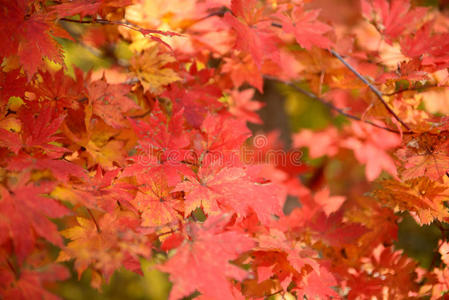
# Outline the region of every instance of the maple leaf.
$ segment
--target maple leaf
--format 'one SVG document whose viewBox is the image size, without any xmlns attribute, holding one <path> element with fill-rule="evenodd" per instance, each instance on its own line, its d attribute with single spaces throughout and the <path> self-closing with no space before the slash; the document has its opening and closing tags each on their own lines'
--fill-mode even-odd
<svg viewBox="0 0 449 300">
<path fill-rule="evenodd" d="M 170 118 L 161 110 L 160 105 L 156 103 L 151 113 L 151 118 L 146 122 L 139 120 L 138 121 L 130 120 L 133 127 L 139 138 L 136 155 L 130 158 L 134 163 L 124 169 L 123 176 L 137 175 L 145 173 L 146 178 L 150 179 L 150 174 L 166 174 L 167 184 L 174 187 L 181 179 L 180 174 L 194 174 L 188 165 L 191 151 L 187 149 L 190 144 L 190 134 L 184 130 L 184 125 L 183 110 L 174 113 Z"/>
<path fill-rule="evenodd" d="M 173 189 L 168 186 L 166 177 L 164 173 L 158 171 L 157 175 L 152 174 L 149 176 L 141 175 L 139 179 L 143 186 L 139 190 L 133 202 L 138 209 L 142 212 L 142 226 L 162 226 L 170 224 L 180 220 L 181 213 L 183 210 L 183 206 L 181 202 L 173 197 L 171 191 Z"/>
<path fill-rule="evenodd" d="M 56 26 L 50 22 L 49 18 L 46 14 L 35 13 L 31 15 L 27 14 L 27 1 L 22 0 L 18 1 L 2 1 L 2 9 L 0 16 L 4 21 L 0 27 L 0 39 L 8 45 L 0 49 L 0 56 L 4 57 L 8 57 L 12 55 L 17 55 L 22 66 L 29 80 L 38 69 L 44 65 L 43 56 L 62 64 L 62 56 L 59 44 L 50 36 L 51 31 L 55 30 Z"/>
<path fill-rule="evenodd" d="M 375 192 L 376 198 L 383 202 L 388 204 L 394 208 L 396 207 L 403 211 L 408 211 L 417 215 L 420 224 L 429 224 L 436 219 L 439 220 L 443 220 L 449 216 L 445 203 L 449 193 L 448 189 L 443 185 L 437 182 L 432 181 L 426 177 L 420 177 L 403 182 L 401 182 L 394 180 L 388 180 L 382 181 L 382 188 L 377 189 Z"/>
<path fill-rule="evenodd" d="M 19 274 L 15 274 L 3 259 L 0 263 L 0 276 L 2 279 L 2 283 L 0 286 L 0 292 L 5 299 L 18 299 L 22 300 L 29 299 L 41 299 L 58 300 L 60 298 L 46 290 L 46 285 L 50 283 L 67 279 L 70 275 L 68 270 L 63 266 L 55 264 L 51 264 L 47 265 L 43 268 L 29 269 L 22 269 Z"/>
<path fill-rule="evenodd" d="M 240 92 L 237 90 L 232 90 L 230 93 L 230 105 L 229 110 L 232 114 L 238 118 L 246 120 L 253 123 L 260 124 L 263 122 L 258 115 L 258 114 L 254 112 L 263 107 L 265 104 L 261 102 L 256 101 L 252 101 L 254 94 L 254 89 L 248 89 Z"/>
<path fill-rule="evenodd" d="M 105 122 L 107 124 L 115 128 L 121 128 L 125 126 L 125 122 L 126 114 L 132 110 L 136 110 L 140 108 L 132 99 L 126 96 L 130 91 L 130 86 L 115 84 L 108 84 L 103 80 L 98 80 L 90 83 L 87 88 L 88 92 L 88 96 L 93 109 L 93 113 L 101 117 Z"/>
<path fill-rule="evenodd" d="M 233 28 L 237 35 L 236 44 L 237 48 L 251 54 L 252 57 L 258 69 L 260 69 L 265 58 L 269 58 L 276 61 L 279 61 L 279 51 L 276 45 L 277 41 L 276 37 L 270 29 L 272 24 L 268 21 L 262 19 L 260 10 L 256 8 L 256 1 L 252 0 L 248 1 L 238 0 L 231 0 L 231 8 L 233 15 L 230 13 L 225 13 L 223 20 Z"/>
<path fill-rule="evenodd" d="M 246 271 L 229 262 L 235 259 L 241 254 L 251 249 L 254 245 L 253 240 L 245 234 L 237 232 L 224 230 L 227 219 L 221 216 L 216 218 L 210 217 L 203 225 L 188 224 L 191 233 L 190 240 L 185 240 L 183 244 L 177 249 L 175 254 L 166 262 L 157 268 L 170 274 L 170 278 L 174 285 L 171 291 L 169 299 L 178 299 L 189 295 L 197 290 L 204 296 L 215 299 L 234 299 L 229 278 L 241 280 L 246 276 Z"/>
<path fill-rule="evenodd" d="M 332 46 L 332 42 L 326 37 L 322 35 L 332 30 L 333 28 L 317 20 L 319 14 L 319 10 L 311 10 L 305 11 L 302 4 L 295 6 L 290 16 L 282 14 L 277 15 L 281 21 L 282 28 L 285 32 L 294 34 L 297 42 L 300 45 L 308 50 L 310 50 L 312 46 L 316 46 L 320 48 L 328 48 Z"/>
<path fill-rule="evenodd" d="M 56 155 L 60 155 L 65 149 L 61 147 L 50 144 L 58 140 L 56 134 L 65 118 L 66 114 L 61 114 L 58 110 L 53 108 L 49 103 L 45 102 L 40 103 L 35 101 L 29 101 L 22 106 L 18 113 L 18 117 L 22 123 L 22 134 L 23 146 L 41 148 L 49 154 L 48 152 L 52 152 Z"/>
<path fill-rule="evenodd" d="M 151 112 L 151 117 L 147 122 L 139 121 L 131 121 L 135 131 L 139 137 L 139 148 L 143 154 L 154 156 L 159 160 L 163 162 L 169 159 L 172 164 L 185 158 L 183 154 L 190 143 L 189 137 L 184 128 L 183 110 L 178 111 L 169 118 L 162 110 L 159 103 L 156 103 Z M 176 152 L 180 155 L 171 157 L 172 152 Z"/>
<path fill-rule="evenodd" d="M 75 111 L 71 111 L 61 128 L 66 137 L 73 143 L 78 145 L 79 151 L 74 155 L 84 158 L 87 162 L 87 167 L 89 168 L 98 164 L 105 169 L 113 169 L 115 165 L 124 166 L 126 162 L 127 152 L 134 146 L 130 143 L 125 143 L 133 136 L 131 131 L 119 131 L 106 124 L 103 120 L 92 117 L 92 108 L 86 105 L 86 110 L 82 109 Z"/>
<path fill-rule="evenodd" d="M 310 130 L 303 130 L 293 136 L 293 141 L 294 147 L 308 147 L 309 151 L 309 155 L 313 158 L 317 158 L 326 155 L 330 156 L 334 156 L 338 153 L 339 147 L 339 142 L 338 131 L 332 127 L 325 130 L 317 132 Z"/>
<path fill-rule="evenodd" d="M 428 284 L 430 285 L 429 291 L 431 291 L 432 295 L 432 300 L 440 299 L 443 296 L 449 291 L 449 287 L 447 283 L 449 279 L 449 268 L 445 267 L 447 268 L 442 269 L 436 268 L 433 271 L 433 275 L 436 277 L 434 281 Z"/>
<path fill-rule="evenodd" d="M 427 11 L 427 8 L 417 8 L 410 10 L 410 2 L 405 0 L 394 0 L 389 3 L 385 0 L 361 0 L 362 10 L 364 17 L 375 22 L 382 22 L 382 24 L 376 24 L 385 37 L 387 42 L 391 43 L 393 39 L 394 39 L 400 35 L 408 28 L 413 28 L 415 24 L 423 18 Z"/>
<path fill-rule="evenodd" d="M 350 281 L 351 291 L 348 296 L 348 299 L 353 299 L 362 294 L 378 297 L 383 294 L 387 295 L 392 298 L 396 298 L 400 295 L 408 294 L 411 291 L 418 291 L 418 286 L 415 280 L 416 275 L 415 271 L 417 263 L 402 253 L 402 251 L 396 251 L 391 247 L 386 247 L 380 244 L 372 250 L 372 252 L 369 257 L 363 259 L 360 267 L 361 271 L 359 274 L 353 272 L 354 279 Z M 377 277 L 372 275 L 377 273 Z"/>
<path fill-rule="evenodd" d="M 0 147 L 5 147 L 7 148 L 16 154 L 18 153 L 21 148 L 21 140 L 18 134 L 4 129 L 0 127 L 0 134 L 1 132 L 0 139 Z"/>
<path fill-rule="evenodd" d="M 333 213 L 337 211 L 345 200 L 345 196 L 330 196 L 330 192 L 328 188 L 325 188 L 315 194 L 314 201 L 320 206 L 321 206 L 326 215 L 328 216 Z"/>
<path fill-rule="evenodd" d="M 395 134 L 373 127 L 369 127 L 364 124 L 353 122 L 350 130 L 355 134 L 356 137 L 350 137 L 341 142 L 341 146 L 348 148 L 353 150 L 356 157 L 359 162 L 366 163 L 366 171 L 365 169 L 366 178 L 371 181 L 380 175 L 381 171 L 384 170 L 396 176 L 396 167 L 393 160 L 386 151 L 394 148 L 400 145 L 401 142 L 400 137 Z M 377 159 L 372 159 L 374 157 Z"/>
<path fill-rule="evenodd" d="M 9 87 L 0 89 L 0 103 L 2 104 L 2 108 L 7 106 L 9 98 L 13 96 L 20 97 L 24 95 L 25 91 L 26 81 L 26 77 L 20 74 L 20 70 L 16 69 L 8 72 L 3 72 L 3 70 L 0 70 L 0 86 L 5 87 Z"/>
<path fill-rule="evenodd" d="M 125 268 L 131 263 L 131 270 L 134 262 L 140 257 L 148 257 L 150 253 L 146 237 L 134 233 L 139 224 L 138 220 L 133 213 L 125 211 L 120 212 L 116 212 L 104 215 L 96 221 L 92 221 L 81 217 L 76 218 L 78 225 L 65 230 L 61 232 L 63 236 L 71 240 L 67 246 L 63 247 L 58 257 L 57 261 L 66 261 L 71 259 L 75 259 L 75 268 L 79 276 L 91 265 L 94 271 L 100 271 L 107 281 L 116 269 L 120 268 L 126 261 Z M 96 278 L 93 276 L 91 284 L 98 289 L 101 283 L 101 278 Z"/>
<path fill-rule="evenodd" d="M 44 156 L 36 155 L 32 156 L 22 153 L 21 153 L 10 160 L 7 167 L 8 170 L 21 171 L 29 169 L 38 170 L 50 170 L 55 178 L 63 182 L 67 182 L 70 177 L 75 177 L 80 179 L 87 178 L 83 168 L 73 163 L 62 160 L 54 159 L 50 159 Z"/>
<path fill-rule="evenodd" d="M 158 95 L 164 91 L 162 86 L 181 80 L 181 77 L 171 68 L 164 66 L 175 61 L 174 57 L 167 53 L 161 52 L 157 46 L 154 46 L 145 50 L 141 53 L 134 56 L 131 60 L 132 69 L 142 85 L 145 91 L 149 91 L 153 94 Z"/>
<path fill-rule="evenodd" d="M 50 71 L 39 71 L 38 73 L 42 80 L 36 80 L 32 86 L 31 90 L 38 98 L 47 100 L 50 103 L 56 103 L 58 109 L 71 108 L 75 110 L 79 107 L 80 103 L 84 98 L 86 94 L 86 91 L 84 83 L 84 75 L 80 69 L 74 67 L 75 79 L 65 74 L 63 69 L 56 72 Z"/>
<path fill-rule="evenodd" d="M 220 154 L 224 157 L 228 154 L 239 150 L 243 143 L 251 134 L 244 120 L 228 118 L 224 115 L 220 114 L 212 115 L 214 114 L 208 114 L 201 125 L 201 129 L 205 134 L 204 149 L 212 153 L 216 152 Z M 238 134 L 234 133 L 238 132 Z"/>
<path fill-rule="evenodd" d="M 249 214 L 253 209 L 262 223 L 268 223 L 273 213 L 281 216 L 282 212 L 281 205 L 283 200 L 281 191 L 271 184 L 259 184 L 251 181 L 248 177 L 244 169 L 235 167 L 223 167 L 217 161 L 208 165 L 200 167 L 197 177 L 187 177 L 188 180 L 180 183 L 176 186 L 175 191 L 183 191 L 186 193 L 185 200 L 185 215 L 188 216 L 198 207 L 202 207 L 206 214 L 217 215 L 223 210 L 229 210 L 235 212 L 240 216 L 244 216 Z"/>
<path fill-rule="evenodd" d="M 253 258 L 252 265 L 257 272 L 258 292 L 262 292 L 267 281 L 272 281 L 275 277 L 280 286 L 275 289 L 277 291 L 280 289 L 286 291 L 292 282 L 295 283 L 295 292 L 311 297 L 319 295 L 324 296 L 336 295 L 335 291 L 330 288 L 336 285 L 336 281 L 330 272 L 319 263 L 316 259 L 318 255 L 314 250 L 293 241 L 288 240 L 286 236 L 282 232 L 275 229 L 270 229 L 269 235 L 262 235 L 258 237 L 259 245 L 251 254 Z M 251 287 L 247 284 L 254 285 L 252 282 L 243 282 L 245 289 Z M 262 294 L 252 296 L 264 296 L 271 294 L 270 289 Z"/>
<path fill-rule="evenodd" d="M 311 230 L 315 232 L 315 238 L 324 242 L 328 243 L 329 245 L 336 246 L 348 245 L 352 243 L 361 237 L 365 233 L 369 231 L 366 227 L 359 223 L 347 222 L 343 220 L 343 213 L 341 210 L 327 217 L 324 213 L 318 214 L 310 224 Z"/>
<path fill-rule="evenodd" d="M 316 299 L 334 298 L 334 297 L 338 298 L 338 294 L 331 288 L 337 286 L 337 282 L 335 278 L 331 272 L 327 269 L 321 266 L 318 272 L 312 272 L 303 278 L 302 287 L 296 287 L 291 290 L 295 291 L 299 297 L 315 298 Z"/>
<path fill-rule="evenodd" d="M 224 58 L 225 63 L 223 66 L 222 71 L 230 74 L 231 79 L 235 87 L 239 87 L 246 82 L 250 84 L 256 88 L 261 92 L 263 91 L 263 78 L 261 72 L 257 68 L 254 62 L 249 55 L 239 54 L 241 55 L 234 55 L 229 58 Z"/>
<path fill-rule="evenodd" d="M 441 254 L 441 258 L 443 262 L 447 265 L 449 265 L 449 243 L 447 242 L 440 241 L 439 244 L 439 253 Z"/>
<path fill-rule="evenodd" d="M 129 184 L 120 181 L 120 178 L 117 178 L 120 171 L 118 168 L 107 171 L 104 170 L 98 165 L 95 173 L 82 177 L 83 181 L 78 183 L 67 183 L 63 185 L 60 185 L 53 190 L 51 194 L 54 197 L 61 200 L 67 201 L 75 205 L 82 204 L 88 208 L 94 209 L 111 213 L 114 211 L 117 206 L 122 207 L 131 207 L 130 203 L 133 198 L 132 193 L 136 188 Z"/>
<path fill-rule="evenodd" d="M 208 214 L 216 215 L 220 213 L 219 202 L 224 201 L 226 196 L 231 194 L 234 192 L 233 188 L 242 181 L 245 174 L 244 170 L 237 168 L 224 168 L 214 175 L 212 168 L 201 167 L 198 172 L 198 177 L 188 177 L 186 181 L 179 183 L 174 191 L 182 191 L 186 192 L 185 213 L 186 216 L 190 215 L 197 207 L 202 207 L 205 213 Z M 238 192 L 238 188 L 234 190 Z"/>
<path fill-rule="evenodd" d="M 447 150 L 447 146 L 449 143 L 448 136 L 449 132 L 444 131 L 439 134 L 428 133 L 424 133 L 408 137 L 404 141 L 404 146 L 395 153 L 399 159 L 403 161 L 403 169 L 400 169 L 400 173 L 403 179 L 406 180 L 422 176 L 426 176 L 433 180 L 441 180 L 448 168 L 449 162 L 449 154 Z"/>
<path fill-rule="evenodd" d="M 186 121 L 195 128 L 199 128 L 208 112 L 217 111 L 223 108 L 223 104 L 217 100 L 222 96 L 223 92 L 215 82 L 214 77 L 216 74 L 215 70 L 207 68 L 199 70 L 198 62 L 194 62 L 190 68 L 189 73 L 183 84 L 173 84 L 161 95 L 170 98 L 172 101 L 174 112 L 183 111 Z"/>
<path fill-rule="evenodd" d="M 33 249 L 35 238 L 33 237 L 34 232 L 39 236 L 44 238 L 54 244 L 59 246 L 63 245 L 61 237 L 58 233 L 56 225 L 47 218 L 59 218 L 70 213 L 68 209 L 56 201 L 43 195 L 49 193 L 54 185 L 52 184 L 42 184 L 39 186 L 27 183 L 29 176 L 23 175 L 16 180 L 18 180 L 17 184 L 9 191 L 4 187 L 0 188 L 1 195 L 0 208 L 0 213 L 2 216 L 2 222 L 4 227 L 10 234 L 20 260 L 23 260 Z"/>
<path fill-rule="evenodd" d="M 370 249 L 384 242 L 391 243 L 398 238 L 398 217 L 391 208 L 386 207 L 373 197 L 357 197 L 355 200 L 358 204 L 344 214 L 348 222 L 361 223 L 367 230 L 359 240 L 361 244 L 366 245 Z M 365 255 L 365 253 L 361 253 L 357 250 L 360 255 Z M 383 224 L 383 226 L 378 226 L 379 224 Z"/>
</svg>

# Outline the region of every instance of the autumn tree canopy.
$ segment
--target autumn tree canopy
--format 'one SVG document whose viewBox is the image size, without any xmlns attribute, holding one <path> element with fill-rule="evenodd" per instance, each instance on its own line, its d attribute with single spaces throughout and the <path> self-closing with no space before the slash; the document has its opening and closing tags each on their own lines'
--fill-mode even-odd
<svg viewBox="0 0 449 300">
<path fill-rule="evenodd" d="M 0 299 L 56 299 L 57 285 L 76 273 L 79 279 L 88 272 L 91 286 L 101 290 L 115 272 L 124 268 L 140 274 L 150 268 L 166 274 L 172 284 L 169 299 L 259 299 L 280 297 L 302 299 L 379 299 L 442 298 L 449 290 L 449 8 L 446 1 L 373 0 L 0 0 L 0 242 Z M 278 132 L 250 131 L 263 122 L 259 114 L 267 85 L 287 97 L 287 112 L 293 123 L 315 114 L 306 108 L 297 120 L 299 101 L 319 107 L 322 122 L 296 126 L 292 135 L 282 141 Z M 415 232 L 436 236 L 435 244 L 430 245 L 427 263 L 402 246 L 397 233 L 405 227 L 404 219 L 417 224 Z M 89 64 L 73 63 L 74 56 L 91 55 L 97 62 Z"/>
</svg>

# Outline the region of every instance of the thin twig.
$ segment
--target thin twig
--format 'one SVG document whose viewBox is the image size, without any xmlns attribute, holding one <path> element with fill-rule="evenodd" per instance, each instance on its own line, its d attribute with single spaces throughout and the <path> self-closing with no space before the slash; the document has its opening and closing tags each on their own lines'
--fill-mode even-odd
<svg viewBox="0 0 449 300">
<path fill-rule="evenodd" d="M 374 86 L 363 76 L 356 70 L 341 56 L 334 50 L 330 49 L 330 53 L 343 63 L 349 70 L 359 78 L 362 82 L 366 84 L 382 103 L 389 113 L 401 124 L 409 131 L 411 131 L 410 127 L 401 119 L 399 117 L 390 107 L 383 98 L 382 93 Z M 349 118 L 362 120 L 359 117 L 352 116 L 345 114 L 340 110 L 334 107 L 332 108 L 336 110 L 340 113 L 347 116 Z M 271 22 L 273 27 L 282 28 L 281 24 L 275 22 Z M 377 125 L 373 125 L 374 123 L 367 121 L 363 121 L 372 125 L 381 128 Z M 389 129 L 386 130 L 394 132 L 398 132 L 398 131 L 387 128 Z M 326 102 L 323 102 L 328 106 L 330 105 Z M 320 98 L 315 95 L 315 97 Z"/>
<path fill-rule="evenodd" d="M 179 229 L 174 229 L 170 230 L 170 231 L 157 234 L 156 237 L 159 238 L 165 235 L 171 234 L 177 232 L 181 230 Z"/>
<path fill-rule="evenodd" d="M 268 297 L 274 296 L 283 292 L 285 291 L 282 289 L 277 291 L 276 291 L 266 295 L 263 296 Z"/>
<path fill-rule="evenodd" d="M 310 98 L 311 98 L 320 102 L 326 106 L 330 109 L 335 111 L 340 114 L 350 119 L 366 123 L 377 128 L 385 130 L 391 132 L 395 133 L 400 134 L 400 131 L 387 127 L 380 125 L 368 120 L 365 120 L 357 116 L 347 113 L 342 109 L 337 107 L 330 102 L 324 99 L 319 97 L 313 93 L 302 88 L 291 82 L 280 81 L 274 78 L 268 76 L 264 76 L 267 78 L 272 80 L 276 80 L 282 83 L 291 87 L 297 91 L 305 95 Z M 414 133 L 410 131 L 408 132 L 401 132 L 404 134 L 410 134 Z"/>
<path fill-rule="evenodd" d="M 147 29 L 141 27 L 135 24 L 129 23 L 130 22 L 112 21 L 103 19 L 81 20 L 77 20 L 66 18 L 62 18 L 58 20 L 83 24 L 93 24 L 98 23 L 96 24 L 111 25 L 117 25 L 126 27 L 133 30 L 138 31 L 145 35 L 146 34 L 160 34 L 170 36 L 181 36 L 181 34 L 175 32 L 169 31 L 163 31 L 159 30 Z"/>
<path fill-rule="evenodd" d="M 343 63 L 349 70 L 359 78 L 362 82 L 366 84 L 382 103 L 389 113 L 401 124 L 409 131 L 410 131 L 410 127 L 403 121 L 397 115 L 390 107 L 383 98 L 382 93 L 374 86 L 362 75 L 356 70 L 341 56 L 334 50 L 330 49 L 330 53 Z"/>
<path fill-rule="evenodd" d="M 393 129 L 380 125 L 377 124 L 369 120 L 364 120 L 357 116 L 346 113 L 344 110 L 337 107 L 332 104 L 332 103 L 321 98 L 312 93 L 297 86 L 296 85 L 288 84 L 288 85 L 292 87 L 299 92 L 309 97 L 322 103 L 332 110 L 333 110 L 346 117 L 354 120 L 363 122 L 375 127 L 395 133 L 401 133 L 397 130 Z"/>
<path fill-rule="evenodd" d="M 158 34 L 168 36 L 182 36 L 182 34 L 170 31 L 165 31 L 150 29 L 146 29 L 139 26 L 135 24 L 129 22 L 113 21 L 103 19 L 81 20 L 77 20 L 66 18 L 61 18 L 60 21 L 63 21 L 84 24 L 94 24 L 113 25 L 117 25 L 122 26 L 135 31 L 139 32 L 145 36 L 149 36 L 153 40 L 160 43 L 164 44 L 168 49 L 172 50 L 170 45 L 157 36 Z"/>
<path fill-rule="evenodd" d="M 402 89 L 389 93 L 383 93 L 384 96 L 393 96 L 404 92 L 413 91 L 417 91 L 430 89 L 437 88 L 445 88 L 449 87 L 449 86 L 428 85 L 427 85 L 423 86 L 416 86 L 409 88 Z"/>
</svg>

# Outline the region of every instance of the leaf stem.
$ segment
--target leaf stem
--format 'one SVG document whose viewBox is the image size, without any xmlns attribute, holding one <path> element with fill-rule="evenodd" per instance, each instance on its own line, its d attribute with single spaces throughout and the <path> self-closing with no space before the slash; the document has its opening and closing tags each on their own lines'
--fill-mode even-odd
<svg viewBox="0 0 449 300">
<path fill-rule="evenodd" d="M 13 272 L 16 279 L 17 281 L 20 277 L 20 275 L 16 268 L 15 268 L 9 259 L 6 259 L 6 261 L 9 267 L 12 271 Z"/>
<path fill-rule="evenodd" d="M 101 229 L 99 225 L 94 216 L 89 208 L 86 208 L 86 210 L 87 210 L 95 225 L 98 233 L 100 234 L 101 233 Z"/>
</svg>

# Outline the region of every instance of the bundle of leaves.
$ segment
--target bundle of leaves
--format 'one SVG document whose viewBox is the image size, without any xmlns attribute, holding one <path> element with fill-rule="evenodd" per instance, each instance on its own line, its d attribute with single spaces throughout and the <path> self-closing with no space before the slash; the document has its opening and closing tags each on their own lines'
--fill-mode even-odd
<svg viewBox="0 0 449 300">
<path fill-rule="evenodd" d="M 100 289 L 120 267 L 142 274 L 143 261 L 152 261 L 152 267 L 169 275 L 172 286 L 169 299 L 251 299 L 280 296 L 301 299 L 398 299 L 427 297 L 438 299 L 449 291 L 448 201 L 449 197 L 449 122 L 448 111 L 449 21 L 445 1 L 426 7 L 420 1 L 398 0 L 312 0 L 180 0 L 0 0 L 0 57 L 0 291 L 2 299 L 54 299 L 55 283 L 69 278 L 71 270 L 81 276 L 89 269 L 91 286 Z M 291 135 L 292 147 L 283 146 L 276 133 L 253 136 L 247 125 L 263 123 L 257 112 L 264 104 L 256 100 L 274 83 L 288 96 L 287 112 L 294 116 L 302 102 L 318 103 L 324 111 L 325 126 L 303 129 Z M 397 246 L 399 223 L 409 214 L 423 230 L 439 229 L 428 263 L 410 257 Z M 75 66 L 77 50 L 94 57 Z"/>
</svg>

